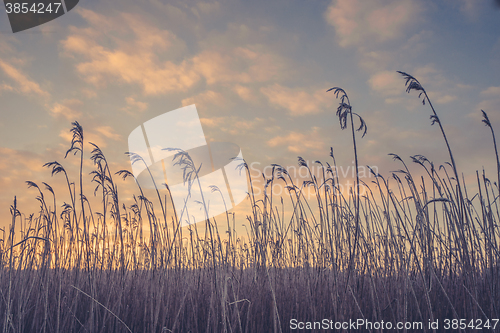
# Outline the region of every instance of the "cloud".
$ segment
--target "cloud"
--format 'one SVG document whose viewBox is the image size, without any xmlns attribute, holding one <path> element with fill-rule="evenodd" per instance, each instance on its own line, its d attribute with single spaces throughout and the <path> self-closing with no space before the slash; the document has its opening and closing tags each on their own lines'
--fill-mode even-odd
<svg viewBox="0 0 500 333">
<path fill-rule="evenodd" d="M 421 30 L 421 31 L 412 35 L 406 34 L 404 42 L 398 42 L 396 47 L 386 47 L 383 43 L 378 45 L 370 45 L 367 43 L 359 46 L 357 50 L 360 56 L 359 65 L 371 73 L 374 73 L 386 69 L 397 70 L 395 69 L 407 68 L 409 63 L 418 63 L 419 59 L 425 52 L 428 47 L 428 42 L 434 38 L 434 32 L 427 30 Z"/>
<path fill-rule="evenodd" d="M 301 116 L 320 113 L 324 111 L 327 108 L 331 107 L 333 99 L 328 95 L 324 89 L 317 90 L 313 92 L 309 92 L 301 89 L 284 87 L 278 84 L 275 84 L 271 86 L 261 88 L 260 90 L 268 99 L 271 104 L 279 108 L 287 109 L 292 116 Z"/>
<path fill-rule="evenodd" d="M 368 82 L 372 90 L 373 90 L 385 97 L 390 96 L 400 96 L 404 91 L 402 83 L 401 75 L 394 71 L 383 71 L 372 75 Z"/>
<path fill-rule="evenodd" d="M 41 172 L 43 163 L 41 157 L 34 153 L 22 151 L 15 150 L 10 148 L 0 147 L 0 155 L 3 157 L 0 160 L 0 172 L 3 174 L 7 173 L 18 174 L 22 171 L 22 173 L 26 173 L 26 175 L 31 175 L 34 173 Z"/>
<path fill-rule="evenodd" d="M 481 92 L 482 95 L 491 96 L 500 96 L 500 87 L 495 86 L 491 86 Z"/>
<path fill-rule="evenodd" d="M 285 72 L 284 59 L 263 49 L 261 45 L 229 46 L 207 47 L 199 53 L 191 56 L 188 55 L 185 43 L 170 31 L 157 28 L 136 15 L 122 13 L 117 17 L 107 17 L 82 8 L 79 12 L 90 26 L 83 28 L 70 27 L 71 34 L 61 42 L 63 54 L 76 60 L 76 69 L 85 81 L 97 87 L 102 87 L 111 82 L 139 85 L 145 95 L 156 95 L 173 92 L 184 92 L 193 87 L 203 79 L 209 85 L 233 83 L 268 82 L 282 76 Z M 213 4 L 200 4 L 196 10 L 201 11 L 212 10 Z"/>
<path fill-rule="evenodd" d="M 77 107 L 83 104 L 80 100 L 76 99 L 67 99 L 69 100 L 64 100 L 60 103 L 56 103 L 51 107 L 49 107 L 49 112 L 53 117 L 57 118 L 62 117 L 70 121 L 74 121 L 82 116 L 81 112 L 76 110 Z"/>
<path fill-rule="evenodd" d="M 406 0 L 390 0 L 386 1 L 382 0 L 363 1 L 357 0 L 338 0 L 332 2 L 325 14 L 326 21 L 335 28 L 336 35 L 340 46 L 344 47 L 353 46 L 360 46 L 371 40 L 378 42 L 383 42 L 396 39 L 402 36 L 405 29 L 413 23 L 421 12 L 420 8 L 414 1 Z"/>
<path fill-rule="evenodd" d="M 82 89 L 82 91 L 81 91 L 83 95 L 84 96 L 88 99 L 96 98 L 97 96 L 97 92 L 93 90 L 89 89 Z"/>
<path fill-rule="evenodd" d="M 436 96 L 436 103 L 441 104 L 446 104 L 456 100 L 457 98 L 458 97 L 454 95 L 450 95 L 446 94 L 447 95 Z"/>
<path fill-rule="evenodd" d="M 209 105 L 218 107 L 227 106 L 228 102 L 226 98 L 220 93 L 212 90 L 207 90 L 193 97 L 190 97 L 182 100 L 182 106 L 187 106 L 195 103 L 197 107 L 205 107 Z"/>
<path fill-rule="evenodd" d="M 206 50 L 193 58 L 193 67 L 195 71 L 203 76 L 208 84 L 225 83 L 234 83 L 267 82 L 280 77 L 284 69 L 282 62 L 278 56 L 250 47 L 237 47 L 225 52 Z"/>
<path fill-rule="evenodd" d="M 196 3 L 196 5 L 191 7 L 191 11 L 196 17 L 201 18 L 204 16 L 209 15 L 216 13 L 220 11 L 221 7 L 220 3 L 218 1 L 212 2 L 208 2 L 200 1 Z"/>
<path fill-rule="evenodd" d="M 122 14 L 117 18 L 109 18 L 82 8 L 79 13 L 89 23 L 90 27 L 81 29 L 71 28 L 72 34 L 62 42 L 62 48 L 67 56 L 81 59 L 76 66 L 77 71 L 88 82 L 98 87 L 117 79 L 122 82 L 141 86 L 145 95 L 155 95 L 167 92 L 178 91 L 184 91 L 192 86 L 199 80 L 199 76 L 193 71 L 188 61 L 174 62 L 169 60 L 163 61 L 158 57 L 158 53 L 165 55 L 175 55 L 182 51 L 185 47 L 184 43 L 171 32 L 159 29 L 145 22 L 137 16 L 129 14 Z M 108 37 L 113 40 L 114 48 L 104 46 L 99 44 L 101 32 L 108 32 L 112 30 L 122 37 Z M 114 29 L 118 29 L 117 33 Z"/>
<path fill-rule="evenodd" d="M 480 16 L 481 12 L 484 8 L 485 2 L 473 0 L 459 0 L 457 2 L 462 13 L 468 20 L 473 21 L 477 20 Z"/>
<path fill-rule="evenodd" d="M 381 41 L 385 41 L 395 39 L 401 36 L 404 29 L 411 21 L 419 10 L 413 1 L 392 1 L 391 3 L 381 8 L 375 10 L 368 15 L 368 21 L 369 27 L 372 31 Z"/>
<path fill-rule="evenodd" d="M 167 92 L 178 91 L 184 91 L 191 87 L 198 81 L 198 77 L 193 71 L 189 70 L 187 62 L 177 65 L 168 60 L 162 64 L 153 62 L 151 54 L 129 54 L 122 51 L 112 51 L 106 50 L 100 47 L 92 47 L 93 52 L 89 55 L 92 60 L 88 62 L 84 62 L 77 65 L 77 71 L 84 76 L 87 82 L 94 84 L 96 86 L 101 86 L 103 83 L 117 78 L 123 82 L 141 85 L 145 95 L 155 95 Z M 68 45 L 71 38 L 68 38 L 65 48 L 69 49 Z"/>
<path fill-rule="evenodd" d="M 4 33 L 6 34 L 0 34 L 0 52 L 1 58 L 5 59 L 13 54 L 15 49 L 15 48 L 12 46 L 16 44 L 17 38 L 13 35 L 15 34 L 8 34 Z"/>
<path fill-rule="evenodd" d="M 303 133 L 292 131 L 284 136 L 277 136 L 267 141 L 268 146 L 273 147 L 286 146 L 288 151 L 295 153 L 300 154 L 307 152 L 319 153 L 320 154 L 325 151 L 325 146 L 324 141 L 319 132 L 319 127 L 313 127 L 312 130 L 307 133 Z"/>
<path fill-rule="evenodd" d="M 48 97 L 51 95 L 41 88 L 39 84 L 34 81 L 24 74 L 18 69 L 4 61 L 0 59 L 0 67 L 6 75 L 16 83 L 16 85 L 14 88 L 9 85 L 4 85 L 5 87 L 12 88 L 16 91 L 28 95 L 35 94 L 41 97 Z"/>
<path fill-rule="evenodd" d="M 258 98 L 257 97 L 254 93 L 252 89 L 249 88 L 238 84 L 233 87 L 233 90 L 243 101 L 248 102 L 256 102 Z"/>
<path fill-rule="evenodd" d="M 219 127 L 223 124 L 225 123 L 225 117 L 213 117 L 211 118 L 200 118 L 200 120 L 203 126 L 212 127 Z"/>
<path fill-rule="evenodd" d="M 139 101 L 134 98 L 135 97 L 130 96 L 125 98 L 127 105 L 127 106 L 121 109 L 125 111 L 131 113 L 136 110 L 141 113 L 147 110 L 148 106 L 148 103 Z"/>
<path fill-rule="evenodd" d="M 0 87 L 0 91 L 12 91 L 15 89 L 12 86 L 4 83 L 5 84 L 1 84 Z"/>
<path fill-rule="evenodd" d="M 105 137 L 116 141 L 119 140 L 121 140 L 121 135 L 117 134 L 111 126 L 98 126 L 95 131 L 99 133 Z"/>
<path fill-rule="evenodd" d="M 81 16 L 91 25 L 98 28 L 103 31 L 108 31 L 112 29 L 114 24 L 113 23 L 109 18 L 105 16 L 84 8 L 78 7 L 76 11 L 77 11 L 80 16 Z M 121 27 L 124 25 L 120 25 L 117 27 Z M 87 31 L 89 31 L 88 28 Z"/>
<path fill-rule="evenodd" d="M 204 127 L 216 129 L 220 132 L 228 133 L 232 135 L 242 135 L 247 134 L 254 130 L 256 126 L 265 122 L 266 121 L 262 118 L 257 117 L 253 119 L 246 119 L 241 117 L 235 116 L 230 116 L 228 117 L 222 117 L 200 118 L 201 123 Z"/>
</svg>

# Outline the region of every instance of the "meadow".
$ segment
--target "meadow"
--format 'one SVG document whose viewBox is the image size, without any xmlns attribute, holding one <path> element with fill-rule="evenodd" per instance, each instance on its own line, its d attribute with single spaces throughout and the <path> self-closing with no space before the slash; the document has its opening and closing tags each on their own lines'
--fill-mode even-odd
<svg viewBox="0 0 500 333">
<path fill-rule="evenodd" d="M 84 131 L 77 121 L 72 124 L 73 141 L 65 156 L 79 160 L 80 170 L 77 179 L 71 179 L 62 163 L 50 162 L 45 165 L 52 176 L 65 178 L 68 192 L 59 194 L 68 200 L 62 207 L 57 207 L 56 193 L 48 183 L 38 184 L 28 181 L 27 186 L 37 193 L 40 211 L 27 216 L 20 213 L 15 198 L 10 209 L 12 222 L 0 241 L 0 324 L 4 332 L 290 332 L 292 318 L 299 322 L 313 322 L 325 319 L 338 323 L 361 319 L 375 323 L 424 323 L 421 330 L 406 328 L 391 330 L 402 332 L 439 332 L 445 329 L 445 319 L 449 319 L 450 331 L 499 331 L 500 306 L 499 201 L 500 165 L 493 126 L 483 110 L 483 122 L 492 135 L 492 154 L 499 172 L 491 178 L 476 172 L 476 193 L 469 193 L 464 178 L 457 168 L 444 127 L 425 90 L 416 78 L 401 72 L 409 93 L 418 93 L 422 102 L 430 108 L 432 125 L 438 128 L 447 148 L 443 155 L 444 164 L 438 167 L 422 155 L 412 156 L 410 162 L 392 153 L 400 169 L 386 176 L 373 171 L 374 183 L 366 184 L 359 177 L 348 191 L 339 190 L 343 180 L 338 174 L 333 153 L 323 162 L 317 161 L 321 176 L 311 174 L 309 179 L 297 184 L 284 167 L 274 164 L 271 177 L 266 177 L 263 195 L 255 196 L 248 165 L 242 160 L 239 168 L 248 175 L 250 189 L 247 199 L 251 208 L 245 217 L 236 217 L 231 213 L 182 228 L 175 215 L 169 213 L 170 198 L 158 190 L 147 193 L 138 182 L 132 205 L 125 205 L 118 192 L 119 182 L 136 182 L 133 174 L 126 170 L 111 170 L 101 148 L 84 142 Z M 337 115 L 341 128 L 352 132 L 352 148 L 356 169 L 363 159 L 357 152 L 357 140 L 366 133 L 367 125 L 353 110 L 346 92 L 340 88 L 332 88 L 330 94 L 340 100 Z M 185 152 L 179 151 L 174 158 L 192 176 L 186 180 L 196 185 L 196 169 Z M 280 183 L 288 192 L 280 196 L 273 195 L 273 183 Z M 413 176 L 406 162 L 416 163 L 424 175 Z M 95 165 L 91 173 L 82 166 L 87 153 Z M 84 181 L 96 185 L 95 193 L 83 193 Z M 374 326 L 358 328 L 362 332 L 392 331 Z M 235 227 L 237 218 L 246 218 L 247 231 Z M 91 205 L 87 197 L 99 197 L 100 205 Z M 305 190 L 314 191 L 313 199 L 307 200 Z M 299 158 L 300 167 L 309 168 L 303 159 Z M 429 322 L 437 322 L 440 327 L 429 327 Z"/>
</svg>

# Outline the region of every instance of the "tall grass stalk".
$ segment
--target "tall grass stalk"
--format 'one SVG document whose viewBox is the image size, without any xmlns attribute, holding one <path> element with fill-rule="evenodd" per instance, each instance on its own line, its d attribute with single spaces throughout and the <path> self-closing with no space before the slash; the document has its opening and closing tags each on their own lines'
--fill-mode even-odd
<svg viewBox="0 0 500 333">
<path fill-rule="evenodd" d="M 333 91 L 338 99 L 340 94 L 340 104 L 337 110 L 337 115 L 342 129 L 347 128 L 347 118 L 349 117 L 353 145 L 355 166 L 356 179 L 355 188 L 355 208 L 354 206 L 355 214 L 354 218 L 355 228 L 354 245 L 349 244 L 351 250 L 349 262 L 348 276 L 346 283 L 346 289 L 348 284 L 352 269 L 355 261 L 358 244 L 359 230 L 360 229 L 359 220 L 360 206 L 359 208 L 360 196 L 359 192 L 360 190 L 359 169 L 357 148 L 355 131 L 364 131 L 362 137 L 366 134 L 367 128 L 365 121 L 357 113 L 353 113 L 351 104 L 349 98 L 346 93 L 342 88 L 334 87 L 326 91 Z M 360 122 L 360 126 L 355 130 L 353 116 L 357 116 Z"/>
</svg>

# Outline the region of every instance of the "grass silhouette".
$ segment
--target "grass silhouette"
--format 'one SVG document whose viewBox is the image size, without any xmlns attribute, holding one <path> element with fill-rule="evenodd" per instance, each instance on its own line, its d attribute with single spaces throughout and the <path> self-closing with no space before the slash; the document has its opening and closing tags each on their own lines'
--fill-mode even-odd
<svg viewBox="0 0 500 333">
<path fill-rule="evenodd" d="M 167 201 L 156 186 L 154 200 L 148 199 L 141 185 L 129 170 L 111 171 L 103 152 L 97 145 L 91 144 L 91 159 L 96 167 L 89 176 L 103 205 L 92 207 L 83 191 L 84 131 L 76 121 L 72 125 L 73 140 L 67 154 L 79 155 L 78 189 L 71 181 L 62 164 L 55 162 L 45 164 L 55 178 L 64 175 L 71 200 L 56 211 L 56 192 L 46 182 L 43 189 L 33 182 L 27 182 L 28 187 L 38 190 L 39 212 L 26 217 L 19 212 L 15 197 L 11 209 L 12 223 L 0 243 L 0 310 L 2 332 L 289 332 L 290 320 L 339 322 L 362 319 L 372 322 L 423 322 L 423 331 L 441 331 L 444 319 L 466 319 L 466 332 L 479 324 L 486 331 L 499 331 L 500 306 L 499 195 L 500 167 L 493 128 L 485 111 L 482 119 L 492 132 L 498 170 L 497 183 L 476 172 L 477 192 L 470 197 L 465 182 L 461 180 L 443 126 L 422 85 L 411 75 L 401 72 L 406 80 L 408 93 L 415 89 L 432 110 L 431 121 L 438 124 L 445 141 L 451 163 L 435 168 L 434 164 L 422 155 L 411 156 L 411 160 L 419 166 L 425 176 L 414 176 L 401 156 L 390 154 L 402 168 L 385 177 L 372 170 L 375 181 L 370 186 L 357 177 L 354 189 L 343 192 L 333 153 L 330 162 L 317 162 L 322 173 L 315 177 L 303 159 L 299 157 L 299 165 L 308 169 L 310 178 L 297 185 L 285 168 L 275 164 L 270 178 L 266 176 L 263 196 L 256 197 L 247 164 L 243 160 L 238 168 L 247 174 L 250 184 L 246 234 L 240 234 L 235 225 L 235 216 L 228 212 L 221 223 L 214 218 L 182 228 L 178 216 L 168 214 Z M 340 88 L 332 88 L 341 97 L 338 115 L 342 128 L 351 127 L 357 171 L 358 161 L 353 113 L 346 92 Z M 124 205 L 119 196 L 115 176 L 136 181 L 138 193 L 131 205 Z M 175 157 L 188 172 L 189 180 L 196 189 L 197 169 L 185 152 L 178 151 Z M 272 189 L 276 182 L 288 190 L 278 200 Z M 314 200 L 307 200 L 304 192 L 310 188 L 315 192 Z M 440 320 L 440 328 L 436 330 L 429 327 L 429 321 Z M 364 325 L 359 331 L 379 331 Z M 227 236 L 218 227 L 227 224 Z M 358 130 L 367 130 L 363 120 Z M 141 158 L 132 156 L 134 162 L 141 163 Z"/>
</svg>

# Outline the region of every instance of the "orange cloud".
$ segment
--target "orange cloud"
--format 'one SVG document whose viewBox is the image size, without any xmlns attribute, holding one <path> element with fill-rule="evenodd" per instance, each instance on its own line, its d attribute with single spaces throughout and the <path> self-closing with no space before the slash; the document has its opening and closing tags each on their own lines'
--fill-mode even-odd
<svg viewBox="0 0 500 333">
<path fill-rule="evenodd" d="M 5 91 L 12 91 L 15 89 L 10 85 L 6 84 L 2 84 L 1 86 L 0 84 L 0 91 L 4 90 Z"/>
<path fill-rule="evenodd" d="M 233 86 L 233 89 L 236 93 L 243 101 L 250 102 L 254 102 L 258 99 L 257 98 L 254 93 L 253 90 L 245 86 L 239 85 L 240 84 Z"/>
<path fill-rule="evenodd" d="M 95 131 L 107 138 L 117 141 L 117 140 L 121 140 L 121 135 L 117 134 L 111 126 L 100 126 L 96 128 Z"/>
<path fill-rule="evenodd" d="M 34 173 L 40 172 L 44 163 L 41 158 L 37 155 L 33 153 L 22 151 L 15 150 L 8 148 L 0 147 L 0 155 L 3 157 L 0 160 L 0 172 L 4 174 L 7 173 L 15 174 L 19 174 L 23 170 L 27 175 L 31 175 Z"/>
<path fill-rule="evenodd" d="M 187 106 L 196 103 L 197 107 L 201 106 L 203 107 L 207 105 L 213 105 L 217 107 L 221 107 L 228 104 L 227 100 L 221 93 L 210 90 L 198 94 L 197 96 L 187 98 L 182 100 L 182 106 Z"/>
<path fill-rule="evenodd" d="M 0 59 L 0 69 L 2 69 L 4 73 L 16 83 L 17 87 L 13 88 L 17 91 L 26 94 L 35 94 L 42 97 L 48 97 L 51 95 L 42 89 L 39 84 L 32 80 L 26 75 L 16 68 L 4 61 Z M 14 87 L 5 85 L 9 90 Z"/>
<path fill-rule="evenodd" d="M 241 135 L 246 134 L 255 129 L 257 125 L 264 123 L 266 121 L 262 118 L 257 117 L 250 120 L 235 116 L 231 116 L 229 117 L 222 117 L 200 118 L 200 120 L 204 126 L 217 129 L 219 132 L 223 132 L 228 133 L 232 135 Z"/>
<path fill-rule="evenodd" d="M 318 127 L 313 127 L 309 133 L 301 133 L 292 131 L 288 135 L 284 136 L 277 136 L 273 138 L 267 142 L 268 146 L 273 147 L 282 146 L 286 146 L 288 151 L 299 154 L 307 152 L 319 153 L 320 154 L 324 153 L 325 149 L 324 140 L 321 138 Z"/>
<path fill-rule="evenodd" d="M 239 83 L 262 82 L 267 82 L 281 75 L 283 68 L 280 60 L 277 56 L 248 48 L 238 47 L 225 53 L 208 50 L 201 53 L 193 58 L 193 69 L 204 77 L 208 84 L 225 83 L 230 83 L 235 82 Z"/>
<path fill-rule="evenodd" d="M 269 100 L 272 105 L 282 108 L 287 109 L 292 116 L 297 116 L 321 113 L 327 108 L 331 107 L 332 103 L 332 96 L 327 94 L 325 89 L 321 89 L 314 92 L 309 92 L 299 89 L 294 89 L 282 86 L 278 84 L 275 84 L 271 86 L 262 88 L 260 90 Z"/>
<path fill-rule="evenodd" d="M 51 107 L 49 109 L 50 114 L 54 117 L 62 117 L 70 121 L 74 121 L 78 119 L 82 116 L 82 113 L 74 109 L 82 104 L 81 100 L 73 99 L 70 100 L 64 100 L 60 103 L 56 103 Z"/>
<path fill-rule="evenodd" d="M 132 110 L 137 110 L 142 113 L 143 112 L 148 109 L 148 103 L 138 101 L 134 98 L 130 96 L 125 98 L 127 105 L 126 107 L 122 108 L 122 110 L 132 113 Z"/>
<path fill-rule="evenodd" d="M 159 61 L 156 51 L 177 53 L 185 47 L 183 42 L 177 39 L 175 35 L 167 31 L 159 29 L 130 14 L 123 14 L 117 18 L 106 18 L 88 10 L 79 10 L 80 13 L 92 27 L 83 29 L 71 28 L 72 34 L 62 42 L 63 50 L 67 56 L 84 58 L 76 66 L 77 70 L 84 78 L 88 82 L 100 87 L 109 81 L 118 79 L 125 83 L 136 84 L 141 86 L 145 94 L 152 95 L 175 91 L 184 91 L 195 84 L 199 80 L 199 76 L 191 69 L 189 63 L 184 61 L 178 64 L 171 61 Z M 99 44 L 100 30 L 107 31 L 116 26 L 123 35 L 121 38 L 111 37 L 117 46 L 113 48 L 105 47 Z M 108 22 L 115 22 L 117 25 L 110 26 Z"/>
<path fill-rule="evenodd" d="M 71 33 L 61 44 L 65 55 L 77 60 L 76 69 L 86 81 L 98 87 L 117 80 L 124 83 L 140 85 L 145 95 L 155 95 L 172 92 L 186 91 L 194 86 L 203 78 L 208 85 L 232 83 L 267 82 L 285 73 L 283 64 L 285 61 L 275 54 L 269 53 L 257 46 L 236 47 L 231 49 L 213 50 L 205 50 L 195 56 L 186 57 L 186 44 L 169 31 L 160 29 L 146 22 L 137 15 L 123 14 L 114 18 L 109 18 L 82 8 L 78 12 L 90 24 L 89 28 L 70 28 Z M 110 48 L 109 38 L 115 44 Z M 101 32 L 109 32 L 105 37 Z M 108 22 L 115 22 L 112 27 Z M 184 59 L 176 61 L 171 59 Z"/>
</svg>

